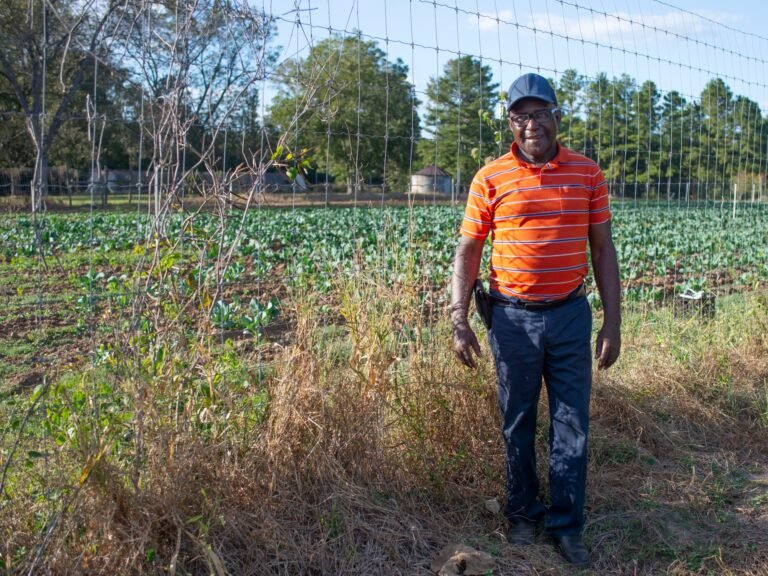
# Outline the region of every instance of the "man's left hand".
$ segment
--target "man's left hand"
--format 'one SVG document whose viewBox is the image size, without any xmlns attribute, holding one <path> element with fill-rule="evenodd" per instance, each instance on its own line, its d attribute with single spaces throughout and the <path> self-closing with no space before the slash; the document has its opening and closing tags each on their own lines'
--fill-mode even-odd
<svg viewBox="0 0 768 576">
<path fill-rule="evenodd" d="M 598 370 L 606 369 L 613 365 L 619 357 L 621 345 L 621 341 L 620 330 L 618 326 L 604 324 L 598 333 L 596 341 L 595 357 L 598 361 Z"/>
</svg>

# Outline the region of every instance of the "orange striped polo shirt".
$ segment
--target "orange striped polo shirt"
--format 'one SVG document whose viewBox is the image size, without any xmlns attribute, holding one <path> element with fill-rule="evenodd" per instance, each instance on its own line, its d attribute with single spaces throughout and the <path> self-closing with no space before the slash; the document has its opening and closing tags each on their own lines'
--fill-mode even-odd
<svg viewBox="0 0 768 576">
<path fill-rule="evenodd" d="M 536 167 L 517 157 L 518 146 L 513 142 L 510 152 L 482 167 L 475 176 L 471 185 L 460 234 L 484 240 L 490 232 L 492 237 L 490 289 L 507 296 L 536 301 L 558 300 L 565 297 L 582 283 L 588 271 L 586 250 L 589 226 L 606 222 L 611 219 L 608 188 L 598 165 L 588 158 L 558 144 L 557 156 L 543 166 Z"/>
</svg>

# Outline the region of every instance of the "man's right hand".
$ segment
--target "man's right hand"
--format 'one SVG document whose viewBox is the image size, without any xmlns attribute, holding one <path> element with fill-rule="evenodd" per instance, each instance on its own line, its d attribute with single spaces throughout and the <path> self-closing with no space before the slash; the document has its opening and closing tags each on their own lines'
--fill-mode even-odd
<svg viewBox="0 0 768 576">
<path fill-rule="evenodd" d="M 468 367 L 475 369 L 477 366 L 474 356 L 480 357 L 482 354 L 479 343 L 475 334 L 467 322 L 465 321 L 460 323 L 454 324 L 453 329 L 454 350 L 457 356 L 458 360 Z"/>
<path fill-rule="evenodd" d="M 463 236 L 457 249 L 451 283 L 451 302 L 450 315 L 453 332 L 454 350 L 459 360 L 466 366 L 474 369 L 477 365 L 474 356 L 481 356 L 481 350 L 478 341 L 467 320 L 467 313 L 472 292 L 477 276 L 485 240 Z"/>
</svg>

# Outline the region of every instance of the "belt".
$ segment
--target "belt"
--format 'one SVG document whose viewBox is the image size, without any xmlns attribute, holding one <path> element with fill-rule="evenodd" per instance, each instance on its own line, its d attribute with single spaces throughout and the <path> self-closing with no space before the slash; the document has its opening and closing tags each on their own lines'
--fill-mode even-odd
<svg viewBox="0 0 768 576">
<path fill-rule="evenodd" d="M 542 311 L 554 309 L 568 302 L 582 297 L 586 295 L 586 290 L 582 284 L 563 299 L 552 301 L 529 301 L 518 299 L 513 299 L 501 298 L 492 294 L 491 293 L 490 298 L 494 306 L 512 307 L 532 311 Z"/>
</svg>

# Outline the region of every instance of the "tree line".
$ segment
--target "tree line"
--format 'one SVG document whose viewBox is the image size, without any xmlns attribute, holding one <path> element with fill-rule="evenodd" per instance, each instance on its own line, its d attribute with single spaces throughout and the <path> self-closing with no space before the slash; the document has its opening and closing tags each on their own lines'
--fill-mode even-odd
<svg viewBox="0 0 768 576">
<path fill-rule="evenodd" d="M 391 61 L 377 43 L 357 33 L 330 37 L 314 44 L 305 54 L 278 64 L 272 16 L 233 1 L 201 0 L 189 6 L 181 1 L 116 0 L 71 4 L 42 2 L 34 15 L 21 0 L 9 0 L 0 6 L 0 27 L 6 40 L 0 49 L 0 168 L 27 169 L 42 186 L 48 179 L 48 165 L 91 173 L 95 168 L 147 170 L 163 183 L 200 170 L 219 171 L 241 166 L 251 170 L 266 165 L 317 184 L 328 183 L 352 190 L 371 183 L 395 192 L 406 189 L 409 174 L 433 163 L 451 174 L 461 192 L 482 163 L 509 150 L 510 138 L 503 109 L 504 93 L 483 60 L 466 54 L 449 60 L 420 94 L 408 80 L 409 67 L 399 59 Z M 734 93 L 721 78 L 712 78 L 695 99 L 674 91 L 662 93 L 651 79 L 640 83 L 626 74 L 589 78 L 570 68 L 552 81 L 563 112 L 560 142 L 598 161 L 617 195 L 689 194 L 691 183 L 729 193 L 736 182 L 742 195 L 764 186 L 768 129 L 758 103 Z M 275 98 L 263 107 L 259 88 L 267 79 L 278 87 Z"/>
<path fill-rule="evenodd" d="M 494 81 L 491 69 L 478 58 L 467 55 L 448 60 L 439 76 L 428 81 L 423 102 L 407 80 L 407 67 L 401 62 L 389 63 L 375 42 L 350 37 L 327 39 L 315 45 L 307 57 L 294 60 L 281 74 L 280 90 L 270 110 L 268 121 L 279 130 L 291 132 L 293 141 L 313 150 L 318 160 L 329 159 L 325 167 L 337 179 L 350 182 L 355 178 L 403 186 L 403 177 L 415 168 L 435 164 L 449 172 L 464 190 L 481 163 L 506 152 L 511 142 L 503 105 L 506 95 Z M 625 73 L 612 79 L 603 73 L 591 79 L 571 68 L 549 82 L 555 87 L 563 114 L 560 142 L 599 162 L 616 195 L 667 195 L 731 193 L 733 183 L 739 183 L 741 196 L 762 188 L 767 167 L 768 127 L 758 104 L 746 97 L 734 94 L 721 78 L 712 78 L 697 98 L 687 98 L 678 91 L 661 92 L 652 80 L 639 83 Z"/>
<path fill-rule="evenodd" d="M 271 16 L 241 0 L 84 0 L 77 2 L 6 0 L 0 4 L 0 105 L 0 167 L 31 170 L 33 211 L 39 207 L 50 180 L 49 165 L 87 173 L 91 181 L 102 168 L 146 170 L 149 188 L 179 191 L 190 175 L 221 163 L 228 152 L 243 159 L 243 149 L 222 135 L 236 131 L 251 142 L 258 139 L 258 84 L 267 76 L 277 55 L 271 43 L 275 27 Z"/>
</svg>

